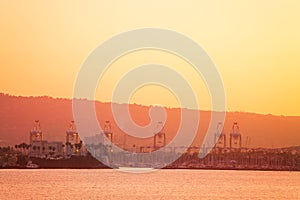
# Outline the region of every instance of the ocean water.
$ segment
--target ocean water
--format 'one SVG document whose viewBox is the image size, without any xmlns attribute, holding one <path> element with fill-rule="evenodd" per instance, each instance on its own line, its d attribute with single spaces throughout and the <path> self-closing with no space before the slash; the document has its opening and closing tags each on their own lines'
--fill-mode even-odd
<svg viewBox="0 0 300 200">
<path fill-rule="evenodd" d="M 0 170 L 0 199 L 73 199 L 160 199 L 260 199 L 300 199 L 300 172 L 246 171 L 206 170 L 163 170 L 142 174 L 134 174 L 126 173 L 110 169 L 94 169 L 90 170 L 86 169 L 27 169 L 22 170 Z"/>
</svg>

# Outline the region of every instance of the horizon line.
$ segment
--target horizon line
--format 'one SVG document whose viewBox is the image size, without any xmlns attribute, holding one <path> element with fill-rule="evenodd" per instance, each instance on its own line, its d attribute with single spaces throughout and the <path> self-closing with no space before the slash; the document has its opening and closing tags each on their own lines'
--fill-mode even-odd
<svg viewBox="0 0 300 200">
<path fill-rule="evenodd" d="M 300 117 L 300 115 L 288 115 L 280 114 L 266 113 L 262 113 L 251 111 L 228 111 L 230 110 L 222 111 L 205 110 L 188 108 L 179 107 L 178 107 L 159 106 L 167 109 L 180 109 L 197 110 L 203 112 L 216 112 L 235 113 L 239 113 L 252 114 L 269 116 L 286 117 Z M 20 97 L 21 98 L 43 98 L 43 97 L 60 100 L 69 100 L 71 101 L 78 98 L 59 97 L 52 96 L 48 95 L 28 95 L 30 96 L 24 95 L 19 95 L 2 92 L 0 92 L 0 96 Z M 135 103 L 123 103 L 119 102 L 103 101 L 95 99 L 80 98 L 77 100 L 83 100 L 94 101 L 99 103 L 118 104 L 123 105 L 121 104 L 135 105 L 145 107 L 153 107 L 158 106 L 160 105 L 147 105 Z"/>
</svg>

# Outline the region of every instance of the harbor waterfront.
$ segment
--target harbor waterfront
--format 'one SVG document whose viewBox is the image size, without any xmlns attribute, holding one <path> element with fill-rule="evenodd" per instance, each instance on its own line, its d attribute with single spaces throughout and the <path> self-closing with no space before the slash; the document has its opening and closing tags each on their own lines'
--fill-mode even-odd
<svg viewBox="0 0 300 200">
<path fill-rule="evenodd" d="M 71 121 L 69 128 L 66 132 L 66 142 L 50 142 L 43 139 L 43 133 L 40 126 L 39 120 L 36 120 L 33 128 L 30 132 L 30 137 L 29 144 L 23 143 L 17 144 L 13 147 L 0 147 L 0 168 L 42 168 L 91 169 L 128 167 L 151 168 L 184 169 L 232 169 L 249 170 L 300 171 L 300 146 L 296 146 L 281 148 L 251 148 L 242 146 L 242 136 L 239 130 L 239 126 L 237 122 L 233 123 L 230 139 L 229 147 L 226 146 L 226 135 L 221 128 L 223 124 L 219 123 L 215 135 L 215 145 L 212 147 L 208 147 L 203 144 L 202 147 L 198 146 L 192 146 L 188 147 L 182 146 L 166 147 L 166 133 L 161 129 L 154 137 L 154 141 L 152 146 L 142 146 L 135 145 L 131 148 L 124 143 L 123 147 L 126 151 L 117 151 L 113 149 L 111 143 L 105 143 L 104 137 L 113 142 L 113 135 L 110 122 L 106 120 L 103 134 L 97 134 L 91 137 L 85 138 L 86 144 L 81 140 L 77 131 L 74 121 Z M 164 151 L 157 151 L 162 147 Z"/>
<path fill-rule="evenodd" d="M 164 168 L 171 169 L 211 169 L 252 170 L 295 171 L 300 171 L 300 147 L 289 147 L 291 148 L 269 149 L 248 149 L 242 152 L 220 152 L 213 150 L 203 158 L 199 158 L 197 152 L 189 151 L 180 156 L 176 161 L 165 166 Z M 76 156 L 76 155 L 66 158 L 61 157 L 51 158 L 30 157 L 12 149 L 4 148 L 0 148 L 0 168 L 34 168 L 77 169 L 102 169 L 109 168 L 100 162 L 88 152 L 85 156 L 80 155 Z M 141 159 L 140 154 L 133 158 L 125 155 L 107 155 L 108 160 L 117 160 L 120 162 L 114 164 L 113 168 L 124 167 L 130 167 L 134 166 L 156 168 L 158 162 L 162 163 L 170 159 L 175 155 L 171 152 L 165 152 L 159 157 L 153 157 L 149 156 L 149 161 Z"/>
<path fill-rule="evenodd" d="M 232 170 L 228 171 L 220 170 L 170 170 L 166 169 L 144 174 L 134 174 L 126 173 L 111 169 L 35 169 L 31 170 L 21 169 L 4 169 L 0 171 L 0 199 L 70 199 L 74 200 L 79 199 L 172 199 L 266 199 L 289 199 L 291 200 L 300 198 L 300 172 L 264 171 L 240 171 Z"/>
<path fill-rule="evenodd" d="M 0 200 L 203 200 L 300 200 L 300 11 L 300 0 L 232 1 L 142 1 L 138 0 L 92 1 L 0 1 L 0 178 Z"/>
</svg>

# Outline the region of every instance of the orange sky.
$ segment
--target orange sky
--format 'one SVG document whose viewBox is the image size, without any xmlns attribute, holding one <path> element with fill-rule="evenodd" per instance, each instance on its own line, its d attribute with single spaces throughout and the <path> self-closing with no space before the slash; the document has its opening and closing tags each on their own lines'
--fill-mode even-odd
<svg viewBox="0 0 300 200">
<path fill-rule="evenodd" d="M 191 38 L 203 47 L 215 63 L 222 77 L 226 93 L 228 111 L 241 111 L 289 115 L 300 115 L 300 83 L 299 79 L 300 69 L 300 28 L 299 24 L 300 16 L 300 1 L 289 1 L 242 1 L 191 1 L 187 3 L 183 1 L 132 1 L 90 1 L 84 4 L 77 1 L 26 1 L 22 2 L 0 1 L 0 67 L 0 92 L 16 95 L 45 95 L 70 98 L 72 94 L 74 81 L 82 63 L 92 50 L 102 42 L 119 33 L 137 28 L 154 27 L 170 29 L 186 35 Z M 210 108 L 209 94 L 201 78 L 196 75 L 188 64 L 176 56 L 161 52 L 153 51 L 141 51 L 124 56 L 115 62 L 100 81 L 99 88 L 105 86 L 104 92 L 97 91 L 97 99 L 104 101 L 110 101 L 111 90 L 119 79 L 126 71 L 138 65 L 153 62 L 169 65 L 186 77 L 193 87 L 200 103 L 200 108 L 205 110 Z M 147 86 L 136 91 L 130 101 L 142 104 L 161 104 L 169 106 L 178 106 L 174 95 L 162 88 L 155 86 Z M 158 94 L 160 98 L 150 98 Z"/>
</svg>

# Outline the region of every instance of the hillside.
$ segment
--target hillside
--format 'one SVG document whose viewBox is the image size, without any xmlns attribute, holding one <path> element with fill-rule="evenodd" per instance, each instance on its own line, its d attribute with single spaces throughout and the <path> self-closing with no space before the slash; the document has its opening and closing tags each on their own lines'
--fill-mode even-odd
<svg viewBox="0 0 300 200">
<path fill-rule="evenodd" d="M 65 133 L 68 127 L 69 123 L 73 119 L 72 112 L 72 101 L 69 99 L 56 99 L 49 97 L 22 97 L 12 96 L 4 94 L 0 94 L 0 145 L 13 145 L 22 141 L 29 142 L 29 132 L 33 125 L 34 120 L 40 120 L 45 140 L 65 141 Z M 231 112 L 227 112 L 224 130 L 228 137 L 230 132 L 232 124 L 236 120 L 239 124 L 243 139 L 243 144 L 252 147 L 283 147 L 300 145 L 300 117 L 292 117 L 265 115 L 251 113 Z M 176 108 L 166 108 L 168 119 L 165 128 L 167 135 L 167 141 L 171 140 L 179 126 L 180 118 L 180 109 Z M 137 105 L 130 105 L 130 110 L 132 117 L 137 124 L 142 125 L 148 124 L 150 120 L 148 113 L 149 107 Z M 101 125 L 106 120 L 110 120 L 114 125 L 114 121 L 110 110 L 111 104 L 107 103 L 96 102 L 97 115 Z M 197 145 L 201 144 L 204 135 L 209 123 L 210 115 L 210 111 L 200 111 L 201 117 L 200 125 L 197 136 L 194 141 L 193 145 Z M 126 143 L 129 145 L 137 144 L 151 145 L 152 138 L 141 140 L 137 140 L 131 137 L 127 137 Z M 116 135 L 116 141 L 121 140 L 123 133 L 115 125 L 111 128 Z"/>
</svg>

